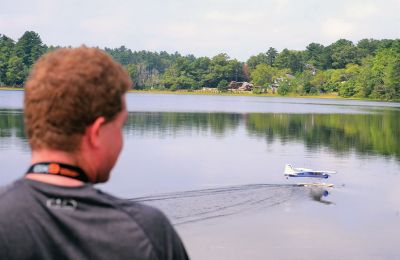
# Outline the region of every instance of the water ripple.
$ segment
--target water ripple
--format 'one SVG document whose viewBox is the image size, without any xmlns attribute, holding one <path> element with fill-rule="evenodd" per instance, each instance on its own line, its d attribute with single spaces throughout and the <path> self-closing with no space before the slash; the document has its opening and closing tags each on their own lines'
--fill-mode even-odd
<svg viewBox="0 0 400 260">
<path fill-rule="evenodd" d="M 263 184 L 252 184 L 246 185 L 209 189 L 179 192 L 165 194 L 134 198 L 129 200 L 143 203 L 149 205 L 154 206 L 162 210 L 169 218 L 174 225 L 178 225 L 231 215 L 238 214 L 246 211 L 267 208 L 284 203 L 293 197 L 297 192 L 304 191 L 304 188 L 293 185 Z"/>
</svg>

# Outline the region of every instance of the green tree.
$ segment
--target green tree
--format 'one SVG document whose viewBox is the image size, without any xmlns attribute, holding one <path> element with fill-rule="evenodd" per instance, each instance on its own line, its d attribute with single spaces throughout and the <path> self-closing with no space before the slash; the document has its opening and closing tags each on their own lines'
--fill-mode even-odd
<svg viewBox="0 0 400 260">
<path fill-rule="evenodd" d="M 306 63 L 311 64 L 316 67 L 316 68 L 321 70 L 330 68 L 332 63 L 331 59 L 331 55 L 328 49 L 323 46 L 323 45 L 316 43 L 310 43 L 306 48 L 305 53 L 305 57 Z"/>
<path fill-rule="evenodd" d="M 347 64 L 345 69 L 339 70 L 341 73 L 340 77 L 342 80 L 339 85 L 339 95 L 347 97 L 349 97 L 357 95 L 357 83 L 356 83 L 360 73 L 360 66 L 355 64 Z"/>
<path fill-rule="evenodd" d="M 0 35 L 0 85 L 2 85 L 6 84 L 7 78 L 6 80 L 6 75 L 8 62 L 10 58 L 13 54 L 15 45 L 14 41 L 10 38 L 4 35 Z"/>
<path fill-rule="evenodd" d="M 37 59 L 46 52 L 46 47 L 42 42 L 39 35 L 35 32 L 31 31 L 26 31 L 23 35 L 17 42 L 15 46 L 16 55 L 21 58 L 22 58 L 22 61 L 27 68 L 30 68 Z"/>
<path fill-rule="evenodd" d="M 133 63 L 134 63 L 133 58 L 133 54 L 131 50 L 130 50 L 123 45 L 119 47 L 114 49 L 105 48 L 105 51 L 109 53 L 113 58 L 123 65 L 127 65 Z"/>
<path fill-rule="evenodd" d="M 290 81 L 286 80 L 282 82 L 281 83 L 278 88 L 277 91 L 279 95 L 284 95 L 282 96 L 286 95 L 292 91 L 291 89 L 291 85 Z"/>
<path fill-rule="evenodd" d="M 278 71 L 277 69 L 270 66 L 271 65 L 264 64 L 260 64 L 256 66 L 256 67 L 251 73 L 251 78 L 254 85 L 257 86 L 267 87 L 271 84 L 272 84 L 274 79 L 277 77 Z"/>
<path fill-rule="evenodd" d="M 252 56 L 248 59 L 246 63 L 248 66 L 250 70 L 250 71 L 256 68 L 257 65 L 262 64 L 268 64 L 268 58 L 266 54 L 264 53 L 259 53 L 258 55 Z"/>
<path fill-rule="evenodd" d="M 218 85 L 221 80 L 225 80 L 229 82 L 232 81 L 239 81 L 244 80 L 245 76 L 243 72 L 243 64 L 235 59 L 230 59 L 228 55 L 224 53 L 222 53 L 212 57 L 209 68 L 209 72 L 205 75 L 205 79 L 210 87 L 214 87 Z"/>
<path fill-rule="evenodd" d="M 388 63 L 387 68 L 386 66 L 384 75 L 383 79 L 385 88 L 385 91 L 384 98 L 388 100 L 396 99 L 400 98 L 400 54 L 394 55 L 396 54 L 394 54 Z"/>
<path fill-rule="evenodd" d="M 355 96 L 366 98 L 370 96 L 377 82 L 381 81 L 378 75 L 374 72 L 373 67 L 373 57 L 371 56 L 367 56 L 367 57 L 363 59 L 362 64 L 360 67 L 358 76 L 356 77 L 354 82 L 355 86 Z"/>
<path fill-rule="evenodd" d="M 361 62 L 359 55 L 358 50 L 351 41 L 345 39 L 341 39 L 327 47 L 332 51 L 331 57 L 332 61 L 332 68 L 345 68 L 346 65 L 350 63 L 355 64 L 360 64 Z"/>
<path fill-rule="evenodd" d="M 305 71 L 298 75 L 298 87 L 296 91 L 299 94 L 314 94 L 318 92 L 317 89 L 317 88 L 312 82 L 314 76 L 313 76 L 312 72 L 308 71 Z"/>
<path fill-rule="evenodd" d="M 357 46 L 361 58 L 363 58 L 369 55 L 374 55 L 379 47 L 380 46 L 380 42 L 379 40 L 371 39 L 363 39 L 359 41 L 358 40 Z"/>
<path fill-rule="evenodd" d="M 268 65 L 273 66 L 273 65 L 278 54 L 277 50 L 274 48 L 270 47 L 267 52 L 266 54 L 267 62 Z"/>
<path fill-rule="evenodd" d="M 196 60 L 194 56 L 188 55 L 190 56 L 181 57 L 177 58 L 173 64 L 167 69 L 161 78 L 161 81 L 165 87 L 172 89 L 195 89 L 200 88 L 200 82 L 196 80 L 196 76 L 198 76 L 194 67 L 194 63 Z"/>
<path fill-rule="evenodd" d="M 17 56 L 12 56 L 9 60 L 7 65 L 6 78 L 6 84 L 12 86 L 19 85 L 17 86 L 22 86 L 27 76 L 27 71 L 26 67 L 23 62 L 23 59 Z"/>
<path fill-rule="evenodd" d="M 235 59 L 232 59 L 228 61 L 228 62 L 226 70 L 227 70 L 226 79 L 228 81 L 233 81 L 231 80 L 238 81 L 244 81 L 245 77 L 243 71 L 243 63 L 240 62 Z"/>
<path fill-rule="evenodd" d="M 207 87 L 211 78 L 208 78 L 207 76 L 210 70 L 210 65 L 211 61 L 210 58 L 206 57 L 201 57 L 197 59 L 191 64 L 191 69 L 193 73 L 194 78 L 198 84 L 198 87 Z"/>
<path fill-rule="evenodd" d="M 177 86 L 181 89 L 198 89 L 198 85 L 196 81 L 192 78 L 187 76 L 181 75 L 183 76 L 178 77 L 177 82 Z"/>
<path fill-rule="evenodd" d="M 305 69 L 304 68 L 303 53 L 299 51 L 291 51 L 287 49 L 283 49 L 281 53 L 280 52 L 276 58 L 275 63 L 276 67 L 282 69 L 286 68 L 290 69 L 291 73 L 294 74 L 301 72 Z"/>
<path fill-rule="evenodd" d="M 327 83 L 328 79 L 326 72 L 325 74 L 325 71 L 318 71 L 315 75 L 310 81 L 310 84 L 316 88 L 319 91 L 324 93 L 329 91 L 331 90 L 327 87 Z"/>
<path fill-rule="evenodd" d="M 128 73 L 130 78 L 132 80 L 133 86 L 131 87 L 137 86 L 138 80 L 138 73 L 137 66 L 134 64 L 129 64 L 125 66 L 126 69 Z"/>
<path fill-rule="evenodd" d="M 217 87 L 219 91 L 224 92 L 226 92 L 228 89 L 228 82 L 226 80 L 222 80 L 218 83 L 218 87 Z"/>
<path fill-rule="evenodd" d="M 325 73 L 327 79 L 326 86 L 325 88 L 328 89 L 333 92 L 338 92 L 340 87 L 340 84 L 345 80 L 343 77 L 343 70 L 341 69 L 328 69 L 330 70 L 326 70 Z"/>
<path fill-rule="evenodd" d="M 372 98 L 385 99 L 391 99 L 395 93 L 391 87 L 389 82 L 390 74 L 389 69 L 397 58 L 395 57 L 397 56 L 395 51 L 392 47 L 387 49 L 380 49 L 376 54 L 370 61 L 369 66 L 365 72 L 369 73 L 363 77 L 359 79 L 359 83 L 363 84 L 363 88 L 367 87 L 371 89 L 368 97 Z"/>
</svg>

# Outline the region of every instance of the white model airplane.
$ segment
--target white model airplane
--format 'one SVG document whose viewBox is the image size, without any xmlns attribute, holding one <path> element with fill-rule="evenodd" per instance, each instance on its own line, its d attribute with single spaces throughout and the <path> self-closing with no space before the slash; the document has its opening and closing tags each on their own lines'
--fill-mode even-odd
<svg viewBox="0 0 400 260">
<path fill-rule="evenodd" d="M 319 171 L 311 169 L 303 168 L 295 168 L 289 164 L 286 164 L 285 166 L 284 175 L 288 177 L 305 177 L 324 178 L 328 178 L 330 174 L 334 174 L 337 172 L 333 171 L 319 170 Z"/>
</svg>

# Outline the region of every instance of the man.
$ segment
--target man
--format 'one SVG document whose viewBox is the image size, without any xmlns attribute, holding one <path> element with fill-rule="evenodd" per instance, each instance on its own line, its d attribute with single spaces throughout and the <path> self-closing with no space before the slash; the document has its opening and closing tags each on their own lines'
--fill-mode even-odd
<svg viewBox="0 0 400 260">
<path fill-rule="evenodd" d="M 161 212 L 153 208 L 119 199 L 93 188 L 92 184 L 108 181 L 110 172 L 117 160 L 123 144 L 122 129 L 127 116 L 125 93 L 132 83 L 124 69 L 103 52 L 93 48 L 81 47 L 74 49 L 60 49 L 43 56 L 35 65 L 26 84 L 24 106 L 25 126 L 32 152 L 31 164 L 24 178 L 18 180 L 0 193 L 0 259 L 188 259 L 184 246 L 170 223 Z"/>
</svg>

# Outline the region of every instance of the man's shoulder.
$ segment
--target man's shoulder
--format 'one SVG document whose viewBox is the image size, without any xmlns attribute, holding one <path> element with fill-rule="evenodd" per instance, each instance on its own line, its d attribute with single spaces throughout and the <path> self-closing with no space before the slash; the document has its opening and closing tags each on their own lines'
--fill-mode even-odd
<svg viewBox="0 0 400 260">
<path fill-rule="evenodd" d="M 30 216 L 27 212 L 31 212 L 34 206 L 30 194 L 29 188 L 24 185 L 18 180 L 6 186 L 0 187 L 0 226 L 2 230 L 7 229 L 11 230 L 17 226 L 21 226 L 20 223 L 24 223 L 29 220 Z"/>
<path fill-rule="evenodd" d="M 2 186 L 0 186 L 0 199 L 6 196 L 6 194 L 14 189 L 19 186 L 19 184 L 18 186 L 20 180 L 17 180 L 9 184 Z"/>
<path fill-rule="evenodd" d="M 5 186 L 1 186 L 0 189 L 0 207 L 3 207 L 11 204 L 11 205 L 17 202 L 21 202 L 22 201 L 17 199 L 24 196 L 25 192 L 24 187 L 21 182 L 21 180 L 17 180 L 12 183 Z M 22 202 L 24 201 L 23 199 Z"/>
<path fill-rule="evenodd" d="M 134 222 L 138 224 L 144 233 L 151 242 L 158 255 L 163 257 L 160 259 L 188 259 L 185 249 L 178 235 L 170 222 L 163 212 L 154 207 L 140 203 L 135 201 L 117 198 L 108 194 L 103 194 L 104 196 L 113 201 L 114 206 L 128 215 Z M 165 246 L 167 242 L 168 246 L 166 248 Z"/>
<path fill-rule="evenodd" d="M 156 251 L 165 259 L 188 259 L 186 251 L 176 231 L 168 219 L 163 212 L 156 208 L 133 201 L 123 201 L 121 205 L 132 218 L 135 222 L 139 224 L 152 243 Z M 168 245 L 166 250 L 165 246 L 166 242 Z"/>
</svg>

